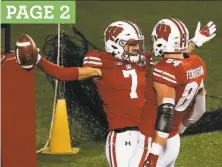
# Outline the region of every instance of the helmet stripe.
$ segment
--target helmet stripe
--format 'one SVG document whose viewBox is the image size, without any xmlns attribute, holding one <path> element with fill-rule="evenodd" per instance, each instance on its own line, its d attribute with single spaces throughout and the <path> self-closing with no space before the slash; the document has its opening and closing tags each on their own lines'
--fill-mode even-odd
<svg viewBox="0 0 222 167">
<path fill-rule="evenodd" d="M 138 29 L 132 23 L 126 20 L 123 21 L 127 23 L 133 27 L 137 34 L 143 35 L 139 32 L 140 31 L 139 28 Z M 139 30 L 139 31 L 138 31 Z"/>
<path fill-rule="evenodd" d="M 181 29 L 179 25 L 176 20 L 172 19 L 170 19 L 177 27 L 180 33 L 180 47 L 182 47 L 182 41 L 183 43 L 182 38 L 183 34 Z"/>
<path fill-rule="evenodd" d="M 140 35 L 142 36 L 142 33 L 139 27 L 134 23 L 134 25 L 137 29 L 138 30 Z"/>
<path fill-rule="evenodd" d="M 184 41 L 184 48 L 186 45 L 186 39 L 187 41 L 186 37 L 187 33 L 185 29 L 184 24 L 178 19 L 176 19 L 180 24 L 184 32 L 183 36 L 184 34 L 184 39 L 185 43 Z"/>
</svg>

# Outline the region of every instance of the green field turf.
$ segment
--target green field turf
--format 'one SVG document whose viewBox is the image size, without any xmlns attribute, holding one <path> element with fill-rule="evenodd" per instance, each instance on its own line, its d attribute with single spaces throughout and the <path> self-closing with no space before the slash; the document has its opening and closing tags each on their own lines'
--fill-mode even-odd
<svg viewBox="0 0 222 167">
<path fill-rule="evenodd" d="M 190 35 L 192 38 L 198 21 L 201 21 L 202 25 L 211 20 L 215 22 L 217 26 L 217 35 L 215 39 L 205 45 L 200 49 L 196 51 L 204 60 L 207 64 L 208 76 L 205 85 L 208 94 L 213 96 L 222 97 L 222 90 L 220 86 L 222 85 L 222 57 L 221 53 L 222 39 L 222 2 L 212 1 L 182 2 L 170 1 L 144 2 L 134 1 L 122 2 L 124 1 L 116 2 L 106 1 L 90 2 L 85 1 L 83 2 L 77 2 L 77 26 L 84 35 L 93 43 L 103 49 L 103 33 L 107 25 L 114 21 L 124 19 L 136 22 L 141 28 L 146 38 L 147 48 L 150 48 L 149 39 L 153 26 L 161 19 L 171 17 L 175 17 L 180 19 L 186 24 L 190 31 Z M 222 132 L 214 132 L 212 133 L 202 134 L 190 137 L 182 137 L 181 151 L 176 166 L 179 167 L 222 167 Z M 104 142 L 99 143 L 93 142 L 80 145 L 80 153 L 76 155 L 45 155 L 39 154 L 37 159 L 38 167 L 105 167 L 107 166 L 104 154 Z M 43 147 L 48 137 L 51 119 L 54 93 L 52 86 L 46 79 L 45 75 L 40 70 L 36 70 L 36 119 L 37 131 L 36 135 L 37 141 L 37 149 Z M 46 35 L 57 34 L 57 25 L 12 25 L 12 45 L 14 45 L 20 33 L 26 33 L 32 36 L 40 48 L 42 48 Z M 66 32 L 72 33 L 69 25 L 62 25 L 62 29 Z"/>
</svg>

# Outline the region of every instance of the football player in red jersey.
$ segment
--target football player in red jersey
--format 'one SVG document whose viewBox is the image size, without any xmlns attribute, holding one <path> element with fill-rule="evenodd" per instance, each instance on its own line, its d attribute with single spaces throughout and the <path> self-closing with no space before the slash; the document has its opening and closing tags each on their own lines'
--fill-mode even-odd
<svg viewBox="0 0 222 167">
<path fill-rule="evenodd" d="M 139 127 L 140 132 L 138 146 L 134 156 L 130 162 L 130 167 L 174 167 L 180 148 L 180 143 L 179 130 L 181 134 L 186 128 L 188 126 L 198 120 L 206 110 L 205 105 L 205 97 L 204 80 L 206 77 L 206 68 L 202 59 L 198 55 L 188 53 L 189 32 L 184 23 L 177 19 L 163 19 L 156 24 L 151 35 L 153 44 L 153 52 L 155 56 L 161 56 L 162 58 L 154 67 L 145 89 L 145 103 Z M 216 29 L 214 24 L 207 36 L 211 35 L 215 36 L 214 33 Z M 207 25 L 211 27 L 212 22 Z M 186 117 L 183 116 L 187 113 Z"/>
<path fill-rule="evenodd" d="M 106 113 L 110 131 L 107 138 L 106 147 L 106 156 L 110 166 L 113 167 L 128 167 L 128 162 L 136 147 L 137 143 L 138 126 L 141 114 L 141 109 L 144 103 L 144 98 L 145 78 L 148 65 L 150 64 L 151 54 L 144 52 L 144 37 L 140 29 L 136 24 L 129 21 L 118 21 L 109 25 L 106 29 L 104 33 L 105 48 L 106 52 L 103 52 L 94 50 L 87 53 L 83 61 L 83 67 L 79 68 L 74 67 L 68 68 L 63 68 L 49 62 L 43 58 L 39 61 L 38 66 L 46 73 L 60 80 L 81 80 L 94 77 L 93 79 L 97 87 L 98 92 L 103 102 L 103 106 Z"/>
<path fill-rule="evenodd" d="M 145 78 L 147 66 L 150 62 L 151 54 L 143 53 L 144 37 L 141 31 L 137 25 L 128 21 L 120 21 L 110 24 L 106 29 L 104 35 L 105 46 L 106 52 L 102 53 L 97 51 L 90 51 L 85 57 L 83 63 L 84 67 L 91 67 L 100 69 L 102 75 L 94 80 L 97 86 L 99 94 L 103 101 L 106 114 L 109 125 L 110 132 L 107 138 L 106 145 L 106 157 L 111 167 L 127 167 L 130 158 L 137 145 L 138 124 L 141 116 L 140 111 L 144 103 L 144 96 Z"/>
<path fill-rule="evenodd" d="M 106 29 L 104 34 L 105 46 L 106 52 L 96 51 L 89 51 L 86 55 L 83 62 L 83 67 L 79 67 L 63 68 L 47 61 L 39 55 L 38 67 L 48 74 L 60 80 L 81 80 L 89 78 L 93 78 L 97 86 L 99 94 L 104 104 L 104 110 L 106 113 L 109 125 L 110 132 L 107 138 L 106 147 L 106 156 L 110 166 L 113 167 L 128 167 L 128 162 L 136 148 L 138 139 L 138 126 L 141 115 L 141 109 L 144 103 L 144 99 L 145 77 L 147 72 L 147 68 L 150 63 L 151 54 L 143 51 L 144 38 L 138 26 L 132 22 L 126 21 L 118 21 L 109 25 Z M 202 43 L 207 42 L 202 40 Z M 197 41 L 200 42 L 199 38 Z"/>
</svg>

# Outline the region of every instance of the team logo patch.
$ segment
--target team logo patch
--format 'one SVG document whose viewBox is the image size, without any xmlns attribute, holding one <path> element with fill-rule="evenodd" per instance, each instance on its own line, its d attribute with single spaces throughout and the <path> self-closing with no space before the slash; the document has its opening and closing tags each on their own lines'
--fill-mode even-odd
<svg viewBox="0 0 222 167">
<path fill-rule="evenodd" d="M 162 38 L 167 41 L 168 41 L 169 35 L 171 32 L 171 27 L 169 25 L 163 24 L 162 25 L 161 23 L 157 25 L 156 29 L 156 33 L 158 38 Z"/>
<path fill-rule="evenodd" d="M 127 146 L 128 144 L 130 147 L 131 143 L 130 141 L 125 141 L 125 145 Z"/>
<path fill-rule="evenodd" d="M 126 70 L 127 68 L 128 70 L 132 68 L 131 64 L 127 64 L 126 66 Z"/>
</svg>

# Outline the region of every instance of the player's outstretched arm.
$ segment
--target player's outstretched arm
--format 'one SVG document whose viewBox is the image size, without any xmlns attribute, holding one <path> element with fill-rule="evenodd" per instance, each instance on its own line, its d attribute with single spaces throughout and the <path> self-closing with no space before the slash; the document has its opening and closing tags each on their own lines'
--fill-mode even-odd
<svg viewBox="0 0 222 167">
<path fill-rule="evenodd" d="M 202 23 L 198 22 L 194 37 L 189 41 L 188 52 L 190 53 L 194 51 L 195 49 L 200 47 L 205 43 L 209 41 L 215 37 L 216 35 L 216 26 L 211 20 L 208 24 L 201 29 L 200 30 L 201 24 Z"/>
<path fill-rule="evenodd" d="M 101 77 L 102 74 L 100 69 L 87 67 L 72 67 L 66 68 L 68 67 L 62 67 L 58 65 L 52 63 L 48 61 L 44 58 L 39 55 L 40 57 L 38 58 L 39 60 L 37 65 L 42 71 L 51 76 L 57 79 L 65 81 L 76 80 L 82 80 L 87 79 L 93 77 Z"/>
<path fill-rule="evenodd" d="M 78 80 L 82 80 L 94 77 L 98 78 L 96 77 L 102 77 L 102 73 L 100 69 L 99 68 L 85 67 L 80 67 L 78 68 L 79 72 L 79 75 Z"/>
<path fill-rule="evenodd" d="M 205 98 L 206 92 L 204 88 L 202 88 L 198 93 L 198 95 L 196 96 L 194 105 L 192 106 L 191 110 L 188 111 L 182 120 L 182 121 L 179 128 L 179 132 L 180 134 L 184 133 L 185 130 L 190 126 L 198 121 L 206 111 L 206 100 Z"/>
</svg>

